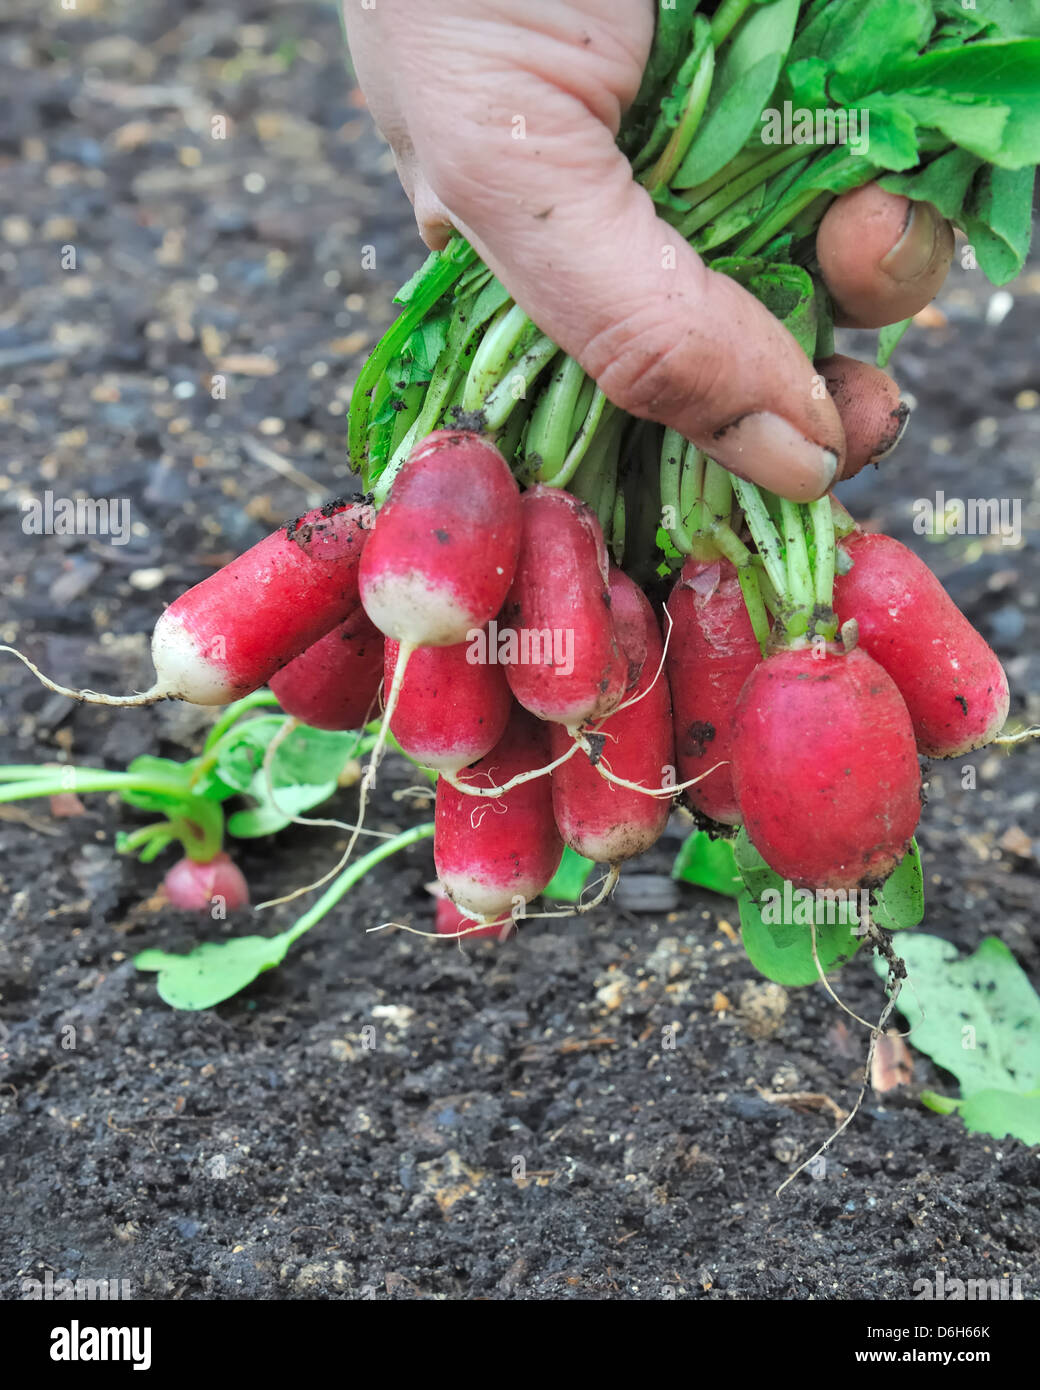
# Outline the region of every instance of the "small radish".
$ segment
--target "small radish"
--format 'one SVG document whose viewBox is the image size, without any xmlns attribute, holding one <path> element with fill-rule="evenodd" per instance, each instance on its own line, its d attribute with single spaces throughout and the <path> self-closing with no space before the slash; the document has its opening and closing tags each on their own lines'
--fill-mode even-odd
<svg viewBox="0 0 1040 1390">
<path fill-rule="evenodd" d="M 249 904 L 249 890 L 244 876 L 225 851 L 204 863 L 185 858 L 177 862 L 165 875 L 163 885 L 171 905 L 187 910 L 199 911 L 210 910 L 218 899 L 225 910 L 234 910 Z"/>
<path fill-rule="evenodd" d="M 588 506 L 563 490 L 538 485 L 522 495 L 523 535 L 515 577 L 501 617 L 513 636 L 516 650 L 509 657 L 507 675 L 515 698 L 539 718 L 557 722 L 571 729 L 606 715 L 621 701 L 629 677 L 629 663 L 619 646 L 611 617 L 606 546 L 598 519 Z"/>
<path fill-rule="evenodd" d="M 422 766 L 455 773 L 489 753 L 504 733 L 513 703 L 503 665 L 473 659 L 486 654 L 486 645 L 468 642 L 450 646 L 418 648 L 411 657 L 390 723 L 391 730 L 404 752 Z M 389 638 L 385 644 L 385 688 L 391 689 L 398 656 L 398 644 Z"/>
<path fill-rule="evenodd" d="M 202 705 L 227 704 L 263 686 L 277 671 L 339 624 L 358 602 L 358 561 L 374 518 L 373 508 L 360 503 L 339 501 L 310 512 L 283 527 L 175 600 L 157 621 L 152 637 L 152 656 L 158 679 L 149 691 L 133 696 L 110 696 L 63 687 L 44 677 L 32 663 L 11 648 L 1 648 L 19 657 L 47 687 L 77 700 L 116 706 L 148 705 L 162 699 L 178 699 Z"/>
<path fill-rule="evenodd" d="M 438 884 L 435 924 L 437 934 L 465 940 L 484 938 L 501 939 L 504 933 L 510 936 L 515 930 L 515 925 L 508 916 L 500 921 L 483 926 L 479 926 L 463 914 L 447 896 L 443 889 Z"/>
<path fill-rule="evenodd" d="M 746 679 L 763 658 L 749 619 L 735 568 L 728 560 L 702 561 L 688 558 L 667 602 L 673 624 L 666 661 L 672 701 L 679 777 L 684 782 L 709 772 L 684 792 L 694 810 L 717 822 L 733 826 L 741 822 L 734 785 L 731 755 L 736 701 Z"/>
<path fill-rule="evenodd" d="M 352 615 L 275 674 L 269 681 L 270 689 L 286 712 L 313 727 L 326 730 L 358 730 L 373 717 L 383 673 L 384 640 L 359 603 Z"/>
<path fill-rule="evenodd" d="M 860 533 L 840 543 L 853 567 L 836 577 L 833 603 L 839 621 L 856 620 L 859 646 L 887 671 L 899 689 L 912 717 L 919 752 L 932 757 L 955 757 L 989 743 L 1001 730 L 1009 710 L 1008 680 L 996 655 L 954 603 L 928 566 L 912 551 L 890 536 Z"/>
<path fill-rule="evenodd" d="M 452 900 L 461 908 L 488 923 L 509 915 L 517 902 L 533 899 L 549 884 L 560 863 L 564 847 L 553 817 L 552 792 L 547 777 L 524 782 L 496 800 L 476 801 L 439 779 L 436 798 L 434 852 L 438 876 Z M 506 731 L 492 752 L 461 774 L 462 780 L 484 785 L 492 781 L 499 786 L 513 776 L 545 765 L 548 751 L 548 730 L 524 710 L 514 705 Z"/>
<path fill-rule="evenodd" d="M 906 850 L 920 816 L 920 777 L 911 719 L 892 679 L 865 651 L 830 648 L 781 650 L 758 664 L 747 679 L 737 705 L 733 746 L 734 783 L 746 830 L 756 848 L 773 870 L 799 887 L 839 889 L 867 886 L 888 876 Z"/>
<path fill-rule="evenodd" d="M 617 628 L 634 628 L 633 618 L 641 623 L 645 656 L 639 680 L 618 711 L 606 718 L 596 732 L 606 738 L 597 752 L 615 775 L 655 789 L 675 766 L 671 706 L 666 673 L 660 669 L 663 645 L 653 610 L 638 586 L 618 569 L 610 570 L 611 609 Z M 615 864 L 645 851 L 658 840 L 668 821 L 670 801 L 626 789 L 604 779 L 585 754 L 580 753 L 559 766 L 552 775 L 552 799 L 557 824 L 566 843 L 577 852 L 599 863 Z M 572 735 L 560 724 L 550 724 L 551 751 L 554 758 L 565 752 Z"/>
</svg>

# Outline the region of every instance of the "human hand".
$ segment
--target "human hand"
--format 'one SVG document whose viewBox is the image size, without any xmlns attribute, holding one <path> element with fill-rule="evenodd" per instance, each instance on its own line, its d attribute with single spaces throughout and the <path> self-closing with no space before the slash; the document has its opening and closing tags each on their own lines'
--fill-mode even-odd
<svg viewBox="0 0 1040 1390">
<path fill-rule="evenodd" d="M 350 50 L 372 114 L 391 147 L 425 243 L 439 249 L 455 228 L 465 236 L 531 318 L 594 377 L 610 400 L 628 412 L 673 427 L 736 473 L 794 500 L 809 500 L 891 450 L 907 420 L 895 383 L 875 367 L 839 355 L 812 364 L 785 328 L 737 282 L 711 270 L 657 213 L 615 142 L 622 113 L 635 97 L 653 37 L 654 0 L 617 0 L 608 8 L 593 0 L 425 0 L 344 0 Z M 908 317 L 928 303 L 944 280 L 954 251 L 952 229 L 929 204 L 913 203 L 869 185 L 835 199 L 819 227 L 816 252 L 841 325 L 873 328 Z"/>
</svg>

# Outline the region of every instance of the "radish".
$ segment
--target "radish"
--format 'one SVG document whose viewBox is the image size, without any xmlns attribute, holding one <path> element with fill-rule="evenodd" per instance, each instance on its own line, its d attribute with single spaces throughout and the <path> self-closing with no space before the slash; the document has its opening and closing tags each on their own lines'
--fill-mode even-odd
<svg viewBox="0 0 1040 1390">
<path fill-rule="evenodd" d="M 513 703 L 503 665 L 475 660 L 474 644 L 468 642 L 450 646 L 418 648 L 412 655 L 390 723 L 391 730 L 404 752 L 422 766 L 455 773 L 489 753 L 504 733 Z M 398 644 L 389 638 L 385 644 L 385 686 L 391 689 L 398 656 Z"/>
<path fill-rule="evenodd" d="M 730 764 L 736 701 L 747 678 L 762 659 L 734 566 L 726 559 L 702 561 L 688 558 L 668 600 L 668 610 L 674 624 L 668 650 L 667 667 L 673 710 L 679 780 L 688 781 L 720 763 L 724 763 L 685 790 L 687 799 L 694 809 L 719 824 L 738 825 L 741 818 Z"/>
<path fill-rule="evenodd" d="M 202 705 L 227 704 L 257 689 L 281 668 L 341 622 L 357 603 L 359 558 L 374 517 L 373 509 L 362 503 L 338 501 L 308 513 L 270 535 L 235 560 L 182 595 L 160 616 L 152 636 L 152 656 L 158 678 L 151 690 L 134 696 L 109 696 L 62 687 L 44 677 L 32 663 L 11 648 L 2 648 L 18 656 L 47 687 L 77 700 L 120 706 L 147 705 L 162 699 L 178 699 Z"/>
<path fill-rule="evenodd" d="M 637 585 L 618 569 L 610 570 L 611 609 L 617 628 L 634 631 L 634 618 L 641 624 L 645 659 L 638 682 L 618 711 L 605 719 L 595 732 L 606 737 L 598 755 L 617 776 L 657 789 L 674 763 L 671 704 L 667 679 L 661 665 L 663 645 L 653 609 Z M 599 863 L 615 864 L 645 851 L 658 840 L 668 821 L 670 802 L 623 788 L 605 780 L 587 756 L 578 755 L 557 768 L 552 777 L 552 798 L 556 822 L 566 843 L 577 852 Z M 550 725 L 551 751 L 554 757 L 565 751 L 572 735 L 560 724 Z"/>
<path fill-rule="evenodd" d="M 1006 676 L 995 653 L 959 610 L 926 564 L 913 552 L 890 536 L 858 533 L 841 544 L 853 567 L 835 581 L 834 607 L 840 621 L 856 620 L 859 645 L 887 671 L 898 687 L 910 713 L 920 753 L 933 757 L 955 757 L 987 744 L 1000 732 L 1009 711 L 1009 691 Z"/>
<path fill-rule="evenodd" d="M 748 677 L 737 703 L 733 749 L 734 784 L 745 827 L 756 848 L 773 870 L 799 887 L 842 889 L 867 886 L 888 876 L 905 852 L 920 816 L 920 778 L 911 719 L 897 688 L 886 672 L 865 652 L 831 647 L 783 649 L 757 665 Z"/>
<path fill-rule="evenodd" d="M 249 890 L 244 876 L 225 851 L 205 863 L 182 857 L 165 875 L 163 885 L 171 905 L 181 909 L 198 911 L 211 909 L 215 899 L 222 899 L 224 909 L 232 910 L 249 905 Z"/>
<path fill-rule="evenodd" d="M 521 531 L 519 488 L 504 459 L 491 442 L 472 432 L 439 430 L 426 437 L 410 453 L 396 477 L 364 553 L 360 573 L 360 592 L 367 614 L 385 635 L 399 644 L 392 683 L 387 691 L 382 727 L 362 783 L 363 797 L 374 781 L 410 657 L 417 648 L 452 646 L 466 641 L 489 622 L 502 606 L 516 567 Z"/>
<path fill-rule="evenodd" d="M 483 628 L 500 609 L 512 581 L 520 539 L 520 502 L 518 486 L 503 458 L 491 442 L 475 433 L 441 430 L 426 437 L 412 451 L 395 480 L 365 550 L 359 575 L 362 600 L 370 619 L 387 636 L 406 647 L 448 646 L 464 642 L 473 630 Z"/>
<path fill-rule="evenodd" d="M 599 521 L 588 506 L 563 490 L 537 485 L 522 496 L 523 534 L 515 577 L 502 614 L 515 646 L 508 659 L 507 676 L 516 700 L 540 718 L 557 722 L 571 729 L 606 715 L 619 703 L 626 688 L 629 662 L 618 646 L 611 616 L 607 553 Z"/>
<path fill-rule="evenodd" d="M 441 779 L 438 783 L 436 800 L 434 854 L 438 876 L 452 900 L 462 909 L 488 923 L 510 914 L 518 899 L 522 904 L 537 896 L 550 882 L 562 860 L 563 844 L 554 820 L 551 787 L 546 777 L 528 781 L 492 801 L 478 803 Z M 548 730 L 524 710 L 514 705 L 506 731 L 492 752 L 461 774 L 464 781 L 505 783 L 511 776 L 540 767 L 548 754 Z"/>
<path fill-rule="evenodd" d="M 286 712 L 313 727 L 326 730 L 348 730 L 361 728 L 371 717 L 377 701 L 383 672 L 384 640 L 359 603 L 351 616 L 275 674 L 269 681 L 270 689 Z"/>
<path fill-rule="evenodd" d="M 500 921 L 482 926 L 478 926 L 461 912 L 438 884 L 435 920 L 435 928 L 438 935 L 467 940 L 478 938 L 492 938 L 500 941 L 504 934 L 511 935 L 515 930 L 515 926 L 509 916 Z"/>
</svg>

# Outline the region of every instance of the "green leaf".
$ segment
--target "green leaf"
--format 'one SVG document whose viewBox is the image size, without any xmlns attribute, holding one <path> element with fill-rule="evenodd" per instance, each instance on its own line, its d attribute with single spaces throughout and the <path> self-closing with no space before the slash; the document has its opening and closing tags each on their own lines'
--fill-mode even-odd
<svg viewBox="0 0 1040 1390">
<path fill-rule="evenodd" d="M 729 839 L 714 838 L 704 831 L 697 830 L 687 837 L 677 855 L 671 871 L 673 878 L 728 896 L 737 897 L 740 890 L 741 877 L 735 861 L 733 844 Z"/>
<path fill-rule="evenodd" d="M 272 759 L 271 775 L 273 786 L 322 785 L 337 778 L 358 747 L 359 735 L 352 732 L 331 732 L 300 725 L 280 744 Z M 261 768 L 269 743 L 286 725 L 286 716 L 272 715 L 248 721 L 236 727 L 237 738 L 220 749 L 216 767 L 222 780 L 240 792 L 252 792 L 255 775 Z"/>
<path fill-rule="evenodd" d="M 543 891 L 543 896 L 557 900 L 570 901 L 577 901 L 594 867 L 594 861 L 588 859 L 574 851 L 569 846 L 565 846 L 562 859 L 555 875 L 549 884 Z"/>
<path fill-rule="evenodd" d="M 745 828 L 741 825 L 733 845 L 735 864 L 745 888 L 756 901 L 767 888 L 782 888 L 784 880 L 768 866 L 751 841 Z"/>
<path fill-rule="evenodd" d="M 832 910 L 833 921 L 828 925 L 825 906 L 807 890 L 791 890 L 793 910 L 787 911 L 782 895 L 757 902 L 745 888 L 738 897 L 743 943 L 751 963 L 766 977 L 780 984 L 791 987 L 810 985 L 820 979 L 812 953 L 812 921 L 816 922 L 817 955 L 824 973 L 836 968 L 856 953 L 862 941 L 855 933 L 852 925 L 838 921 L 837 903 Z M 766 893 L 780 894 L 775 887 Z M 774 917 L 790 919 L 774 921 Z"/>
<path fill-rule="evenodd" d="M 911 847 L 884 883 L 872 895 L 871 915 L 875 924 L 885 930 L 901 930 L 918 925 L 924 914 L 925 901 L 922 866 L 916 839 L 911 841 Z"/>
<path fill-rule="evenodd" d="M 186 955 L 171 954 L 158 949 L 144 950 L 133 959 L 140 971 L 158 971 L 157 987 L 160 997 L 173 1008 L 195 1011 L 211 1007 L 227 999 L 246 987 L 260 974 L 281 964 L 292 941 L 290 933 L 283 933 L 272 938 L 249 936 L 222 942 L 203 942 Z"/>
<path fill-rule="evenodd" d="M 758 7 L 746 18 L 722 50 L 705 113 L 692 144 L 672 182 L 679 189 L 690 188 L 708 179 L 736 155 L 754 131 L 761 129 L 761 114 L 776 86 L 784 58 L 791 43 L 799 8 L 798 0 L 777 0 Z"/>
<path fill-rule="evenodd" d="M 1031 215 L 1035 175 L 1035 169 L 1010 170 L 988 167 L 979 171 L 959 220 L 975 250 L 977 263 L 993 284 L 1003 285 L 1021 272 L 1030 248 L 1032 225 Z"/>
<path fill-rule="evenodd" d="M 896 323 L 884 326 L 879 333 L 876 363 L 879 368 L 885 368 L 888 364 L 896 347 L 912 323 L 912 317 Z"/>
<path fill-rule="evenodd" d="M 292 823 L 293 818 L 329 799 L 336 791 L 337 783 L 333 781 L 315 785 L 303 784 L 275 787 L 276 807 L 267 796 L 263 771 L 256 773 L 249 794 L 256 798 L 258 806 L 234 813 L 228 819 L 226 831 L 237 838 L 255 838 L 274 833 Z"/>
<path fill-rule="evenodd" d="M 879 178 L 878 183 L 886 191 L 920 201 L 930 201 L 944 218 L 957 221 L 969 189 L 981 162 L 977 156 L 965 150 L 954 149 L 934 159 L 920 170 L 905 174 L 893 173 Z"/>
<path fill-rule="evenodd" d="M 960 1116 L 969 1130 L 986 1134 L 999 1139 L 1011 1135 L 1030 1145 L 1040 1144 L 1040 1089 L 1024 1093 L 992 1089 L 977 1092 L 965 1099 L 959 1107 Z"/>
<path fill-rule="evenodd" d="M 127 772 L 135 776 L 150 777 L 161 783 L 183 783 L 183 792 L 128 788 L 119 790 L 120 798 L 129 805 L 145 810 L 164 813 L 181 806 L 192 797 L 184 765 L 168 759 L 146 755 L 142 755 L 133 759 L 127 767 Z"/>
<path fill-rule="evenodd" d="M 938 937 L 918 933 L 900 940 L 899 950 L 909 969 L 897 1005 L 911 1025 L 911 1044 L 957 1078 L 963 1096 L 958 1109 L 968 1128 L 1002 1137 L 1009 1132 L 1029 1143 L 1037 1143 L 1040 1087 L 1040 999 L 1009 949 L 997 938 L 986 938 L 971 957 L 960 957 L 955 947 Z M 874 962 L 880 976 L 888 973 L 885 962 Z"/>
</svg>

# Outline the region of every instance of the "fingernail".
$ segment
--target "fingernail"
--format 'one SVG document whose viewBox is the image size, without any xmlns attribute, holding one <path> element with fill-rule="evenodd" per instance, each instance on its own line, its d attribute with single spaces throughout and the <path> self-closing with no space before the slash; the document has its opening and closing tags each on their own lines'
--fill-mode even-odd
<svg viewBox="0 0 1040 1390">
<path fill-rule="evenodd" d="M 838 457 L 834 452 L 808 440 L 786 420 L 770 412 L 758 412 L 743 417 L 714 436 L 707 452 L 733 472 L 785 497 L 800 501 L 817 499 L 831 486 L 838 469 Z"/>
<path fill-rule="evenodd" d="M 898 241 L 881 261 L 880 266 L 892 279 L 902 282 L 914 280 L 928 268 L 935 254 L 940 223 L 937 213 L 929 202 L 912 202 L 908 220 Z"/>
<path fill-rule="evenodd" d="M 893 427 L 879 443 L 878 451 L 871 456 L 869 463 L 876 465 L 888 457 L 897 447 L 906 431 L 912 411 L 912 407 L 906 398 L 901 397 L 898 408 L 893 414 Z"/>
</svg>

